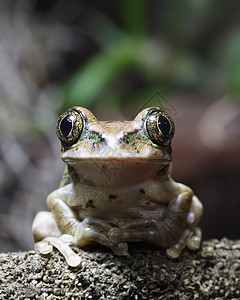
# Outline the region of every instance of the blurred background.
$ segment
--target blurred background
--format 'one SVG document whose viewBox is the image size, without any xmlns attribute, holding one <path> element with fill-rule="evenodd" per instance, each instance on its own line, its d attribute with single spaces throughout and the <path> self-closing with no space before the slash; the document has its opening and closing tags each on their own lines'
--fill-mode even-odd
<svg viewBox="0 0 240 300">
<path fill-rule="evenodd" d="M 91 110 L 101 120 L 121 120 L 133 118 L 144 107 L 158 105 L 172 114 L 176 125 L 176 132 L 173 143 L 173 161 L 172 168 L 173 178 L 190 186 L 203 203 L 205 210 L 201 223 L 204 239 L 226 237 L 234 239 L 240 237 L 240 18 L 240 2 L 223 0 L 185 0 L 181 1 L 107 0 L 98 1 L 62 0 L 0 0 L 0 248 L 1 252 L 33 249 L 31 225 L 36 212 L 46 209 L 45 199 L 50 192 L 57 188 L 65 166 L 60 158 L 60 145 L 55 133 L 55 124 L 60 113 L 75 105 L 83 106 Z"/>
</svg>

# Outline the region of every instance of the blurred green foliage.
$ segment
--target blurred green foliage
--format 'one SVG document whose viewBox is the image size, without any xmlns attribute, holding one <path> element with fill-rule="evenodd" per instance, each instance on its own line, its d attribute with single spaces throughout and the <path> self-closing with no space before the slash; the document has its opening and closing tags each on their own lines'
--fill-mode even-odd
<svg viewBox="0 0 240 300">
<path fill-rule="evenodd" d="M 204 99 L 210 99 L 227 93 L 239 98 L 240 94 L 240 27 L 239 14 L 240 4 L 235 1 L 217 0 L 209 1 L 205 0 L 163 1 L 123 0 L 119 2 L 120 8 L 120 14 L 118 22 L 111 14 L 105 14 L 90 5 L 89 9 L 90 13 L 82 27 L 100 46 L 99 51 L 88 58 L 69 79 L 64 87 L 65 98 L 62 109 L 63 110 L 77 104 L 88 107 L 94 105 L 101 100 L 101 105 L 108 107 L 117 107 L 130 102 L 140 103 L 144 99 L 149 92 L 160 90 L 167 94 L 189 93 L 202 95 Z"/>
</svg>

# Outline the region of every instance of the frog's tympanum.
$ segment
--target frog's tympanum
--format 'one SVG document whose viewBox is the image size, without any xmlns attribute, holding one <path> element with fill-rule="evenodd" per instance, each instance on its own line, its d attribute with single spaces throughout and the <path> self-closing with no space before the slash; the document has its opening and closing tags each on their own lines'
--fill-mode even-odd
<svg viewBox="0 0 240 300">
<path fill-rule="evenodd" d="M 60 187 L 50 194 L 47 199 L 47 204 L 50 212 L 39 212 L 36 216 L 33 223 L 33 232 L 36 243 L 34 247 L 44 254 L 49 254 L 55 246 L 63 255 L 71 267 L 80 264 L 80 259 L 69 246 L 82 247 L 92 242 L 96 242 L 111 248 L 116 255 L 128 255 L 128 242 L 144 242 L 151 243 L 165 249 L 169 258 L 177 258 L 182 250 L 186 245 L 191 249 L 199 249 L 201 240 L 201 230 L 196 226 L 202 214 L 203 208 L 201 203 L 190 188 L 173 180 L 170 175 L 169 170 L 171 159 L 171 142 L 175 129 L 173 120 L 167 113 L 156 107 L 147 108 L 142 111 L 131 121 L 98 121 L 90 111 L 81 107 L 73 107 L 61 115 L 57 123 L 57 133 L 62 145 L 62 159 L 67 164 Z"/>
</svg>

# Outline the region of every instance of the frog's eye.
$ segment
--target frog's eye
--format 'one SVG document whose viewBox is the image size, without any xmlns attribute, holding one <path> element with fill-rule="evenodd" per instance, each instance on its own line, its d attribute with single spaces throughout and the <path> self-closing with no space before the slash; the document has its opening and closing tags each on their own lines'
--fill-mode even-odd
<svg viewBox="0 0 240 300">
<path fill-rule="evenodd" d="M 56 125 L 56 129 L 57 135 L 61 142 L 63 146 L 70 146 L 76 143 L 78 140 L 82 132 L 83 126 L 83 120 L 80 113 L 77 110 L 71 109 L 61 115 L 58 120 Z"/>
<path fill-rule="evenodd" d="M 149 137 L 153 143 L 161 147 L 165 147 L 169 145 L 170 144 L 174 134 L 175 128 L 174 123 L 170 115 L 163 111 L 159 110 L 156 109 L 149 114 L 145 122 L 146 130 Z"/>
</svg>

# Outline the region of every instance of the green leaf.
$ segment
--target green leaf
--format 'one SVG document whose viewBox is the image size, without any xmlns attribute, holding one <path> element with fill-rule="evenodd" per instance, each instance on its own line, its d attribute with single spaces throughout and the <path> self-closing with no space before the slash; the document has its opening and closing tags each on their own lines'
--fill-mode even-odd
<svg viewBox="0 0 240 300">
<path fill-rule="evenodd" d="M 124 39 L 105 50 L 106 51 L 101 52 L 94 57 L 70 79 L 65 88 L 65 100 L 64 107 L 68 107 L 76 105 L 90 106 L 98 97 L 110 82 L 123 71 L 137 64 L 139 56 L 139 52 L 141 48 L 137 40 L 128 39 Z"/>
</svg>

